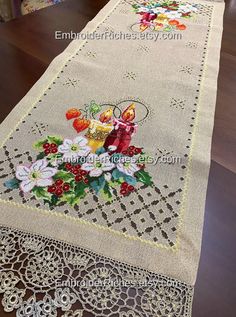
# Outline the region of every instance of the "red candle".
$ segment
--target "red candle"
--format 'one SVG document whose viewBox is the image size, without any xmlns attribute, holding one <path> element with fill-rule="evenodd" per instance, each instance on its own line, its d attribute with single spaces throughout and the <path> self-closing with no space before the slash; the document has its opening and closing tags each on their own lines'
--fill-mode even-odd
<svg viewBox="0 0 236 317">
<path fill-rule="evenodd" d="M 116 148 L 116 152 L 120 153 L 124 151 L 129 147 L 133 134 L 136 132 L 137 128 L 137 124 L 131 122 L 135 117 L 135 105 L 132 103 L 129 107 L 125 109 L 121 116 L 121 119 L 114 119 L 113 122 L 114 128 L 107 138 L 106 139 L 104 146 L 106 149 L 110 146 L 115 146 Z"/>
</svg>

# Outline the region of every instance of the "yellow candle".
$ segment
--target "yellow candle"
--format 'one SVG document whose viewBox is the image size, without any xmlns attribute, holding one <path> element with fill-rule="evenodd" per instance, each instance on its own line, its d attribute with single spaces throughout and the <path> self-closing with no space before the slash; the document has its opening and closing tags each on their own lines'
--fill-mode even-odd
<svg viewBox="0 0 236 317">
<path fill-rule="evenodd" d="M 92 150 L 92 152 L 96 152 L 97 149 L 103 146 L 106 138 L 113 129 L 113 124 L 109 123 L 103 123 L 99 121 L 95 120 L 91 120 L 91 122 L 87 133 L 86 136 L 88 139 L 88 146 L 90 146 Z"/>
</svg>

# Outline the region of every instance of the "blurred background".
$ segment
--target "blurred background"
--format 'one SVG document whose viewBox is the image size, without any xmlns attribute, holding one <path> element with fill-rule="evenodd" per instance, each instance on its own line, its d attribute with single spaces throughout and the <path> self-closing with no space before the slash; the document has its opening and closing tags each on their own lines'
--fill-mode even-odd
<svg viewBox="0 0 236 317">
<path fill-rule="evenodd" d="M 18 16 L 23 15 L 39 10 L 48 6 L 54 5 L 63 1 L 65 0 L 0 0 L 0 22 L 6 22 Z"/>
</svg>

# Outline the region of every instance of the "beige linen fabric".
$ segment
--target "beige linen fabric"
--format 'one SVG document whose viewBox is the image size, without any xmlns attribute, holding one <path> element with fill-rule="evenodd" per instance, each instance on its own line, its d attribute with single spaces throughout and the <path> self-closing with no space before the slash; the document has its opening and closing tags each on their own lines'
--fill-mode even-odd
<svg viewBox="0 0 236 317">
<path fill-rule="evenodd" d="M 131 102 L 136 103 L 137 110 L 138 130 L 133 139 L 134 143 L 145 148 L 146 152 L 153 156 L 167 153 L 182 157 L 182 164 L 147 166 L 159 191 L 139 188 L 139 193 L 150 206 L 149 211 L 153 212 L 163 224 L 164 230 L 157 229 L 146 211 L 132 220 L 143 235 L 139 236 L 129 222 L 122 220 L 122 226 L 115 223 L 116 216 L 112 215 L 112 208 L 117 209 L 118 216 L 122 217 L 122 207 L 116 202 L 111 206 L 103 206 L 102 210 L 108 215 L 113 225 L 108 227 L 97 209 L 90 218 L 86 213 L 86 208 L 97 208 L 91 194 L 88 198 L 88 206 L 81 204 L 80 210 L 83 215 L 78 216 L 78 211 L 68 206 L 66 215 L 62 206 L 52 211 L 39 202 L 28 199 L 24 200 L 17 192 L 6 193 L 1 183 L 0 220 L 2 225 L 11 227 L 50 237 L 83 247 L 110 258 L 177 279 L 190 285 L 195 283 L 200 251 L 206 191 L 210 160 L 210 150 L 214 116 L 224 6 L 223 2 L 200 1 L 190 2 L 198 4 L 199 9 L 195 17 L 186 22 L 187 27 L 180 40 L 140 40 L 130 41 L 100 40 L 88 41 L 74 40 L 63 53 L 56 58 L 42 77 L 15 108 L 0 127 L 1 157 L 5 174 L 12 174 L 6 156 L 6 150 L 12 158 L 15 167 L 18 163 L 13 151 L 22 153 L 29 151 L 31 156 L 36 157 L 37 153 L 31 150 L 33 143 L 44 135 L 59 135 L 72 138 L 77 135 L 65 118 L 66 109 L 76 106 L 82 108 L 93 100 L 101 104 L 119 105 L 123 109 Z M 110 30 L 117 32 L 130 32 L 131 27 L 138 19 L 128 2 L 113 0 L 86 26 L 83 32 L 103 32 Z M 122 198 L 122 203 L 132 212 L 131 199 L 139 209 L 141 204 L 137 196 Z M 43 124 L 44 130 L 37 134 L 33 132 L 36 123 Z M 150 235 L 145 231 L 149 226 L 153 226 Z M 146 217 L 147 226 L 139 220 Z M 20 160 L 27 160 L 25 153 Z M 169 215 L 177 214 L 167 221 Z"/>
</svg>

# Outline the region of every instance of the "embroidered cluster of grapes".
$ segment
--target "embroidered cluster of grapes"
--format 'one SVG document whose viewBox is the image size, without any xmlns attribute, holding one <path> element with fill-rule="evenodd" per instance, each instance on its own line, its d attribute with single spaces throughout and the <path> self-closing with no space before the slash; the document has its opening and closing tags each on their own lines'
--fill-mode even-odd
<svg viewBox="0 0 236 317">
<path fill-rule="evenodd" d="M 57 179 L 54 184 L 48 187 L 48 192 L 51 193 L 55 194 L 57 196 L 62 196 L 64 192 L 66 192 L 70 190 L 70 184 L 69 184 L 65 182 L 61 179 Z"/>
<path fill-rule="evenodd" d="M 135 188 L 133 187 L 135 186 L 130 185 L 126 182 L 123 182 L 120 187 L 120 194 L 124 196 L 126 196 L 131 192 L 133 192 Z"/>
<path fill-rule="evenodd" d="M 67 170 L 75 175 L 75 181 L 78 182 L 82 181 L 86 184 L 88 184 L 89 181 L 87 177 L 88 173 L 87 171 L 81 169 L 81 165 L 79 164 L 75 165 L 69 164 L 71 163 L 66 163 L 65 167 Z"/>
<path fill-rule="evenodd" d="M 44 154 L 47 155 L 52 154 L 56 154 L 58 151 L 58 147 L 56 143 L 47 143 L 49 142 L 43 144 Z"/>
<path fill-rule="evenodd" d="M 131 157 L 133 157 L 133 156 L 141 153 L 142 152 L 142 148 L 137 147 L 133 146 L 129 146 L 127 149 L 127 150 L 122 151 L 122 154 L 127 155 Z"/>
</svg>

